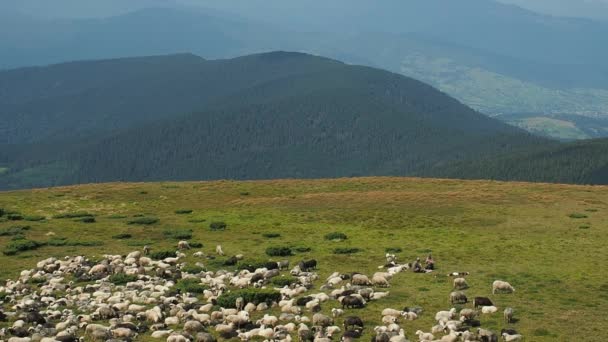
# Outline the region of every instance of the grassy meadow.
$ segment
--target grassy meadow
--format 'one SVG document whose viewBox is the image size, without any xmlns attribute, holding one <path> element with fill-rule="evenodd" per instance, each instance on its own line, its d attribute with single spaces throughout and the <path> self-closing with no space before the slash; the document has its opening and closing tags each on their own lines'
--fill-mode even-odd
<svg viewBox="0 0 608 342">
<path fill-rule="evenodd" d="M 392 278 L 389 297 L 369 304 L 366 308 L 348 310 L 348 314 L 361 315 L 368 328 L 363 341 L 367 341 L 374 325 L 381 324 L 380 310 L 387 307 L 422 306 L 425 311 L 418 320 L 401 324 L 410 340 L 417 329 L 429 332 L 436 311 L 451 308 L 448 298 L 453 286 L 447 272 L 469 271 L 467 297 L 489 296 L 499 308 L 499 313 L 481 316 L 482 327 L 498 330 L 504 327 L 501 310 L 509 306 L 514 308 L 518 322 L 512 325 L 530 341 L 603 341 L 608 322 L 608 187 L 402 178 L 357 178 L 328 180 L 287 180 L 240 182 L 232 181 L 167 183 L 101 184 L 0 193 L 0 207 L 9 212 L 0 219 L 0 232 L 14 232 L 0 237 L 0 250 L 8 251 L 15 242 L 30 240 L 42 243 L 37 249 L 0 255 L 0 281 L 15 278 L 21 270 L 34 267 L 36 262 L 49 256 L 123 254 L 149 244 L 153 251 L 174 250 L 178 240 L 173 232 L 192 232 L 191 241 L 202 243 L 204 252 L 211 254 L 219 243 L 228 256 L 243 253 L 247 260 L 280 260 L 264 254 L 267 247 L 309 247 L 310 251 L 291 256 L 292 265 L 305 258 L 317 258 L 321 281 L 316 284 L 315 294 L 323 280 L 334 271 L 373 273 L 384 261 L 386 248 L 400 248 L 397 261 L 408 262 L 433 252 L 438 271 L 428 274 L 401 273 Z M 515 294 L 491 295 L 491 282 L 497 279 L 508 281 L 516 288 Z M 189 255 L 187 263 L 202 261 L 212 270 L 218 268 L 219 260 L 196 259 Z M 323 235 L 340 231 L 348 236 L 345 241 L 327 241 Z M 351 254 L 334 254 L 335 248 L 360 248 L 359 252 Z M 225 231 L 212 231 L 209 227 L 212 222 L 226 222 Z M 332 300 L 322 305 L 324 314 L 339 304 Z M 94 220 L 85 220 L 80 212 L 89 214 Z"/>
</svg>

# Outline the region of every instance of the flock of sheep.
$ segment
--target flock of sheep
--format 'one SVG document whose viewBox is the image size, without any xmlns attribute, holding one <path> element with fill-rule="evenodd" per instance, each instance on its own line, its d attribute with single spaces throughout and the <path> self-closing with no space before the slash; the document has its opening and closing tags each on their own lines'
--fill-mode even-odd
<svg viewBox="0 0 608 342">
<path fill-rule="evenodd" d="M 19 342 L 131 341 L 143 336 L 170 342 L 207 342 L 230 339 L 276 341 L 354 341 L 372 329 L 372 342 L 409 342 L 404 325 L 424 314 L 421 307 L 387 308 L 381 311 L 382 325 L 371 327 L 355 314 L 357 309 L 389 296 L 388 287 L 395 276 L 410 269 L 410 264 L 399 264 L 394 255 L 386 254 L 387 263 L 370 277 L 360 273 L 346 274 L 336 272 L 328 276 L 317 291 L 313 286 L 319 279 L 316 260 L 302 261 L 288 272 L 295 281 L 292 285 L 274 289 L 282 296 L 279 302 L 248 302 L 242 297 L 235 299 L 234 308 L 222 308 L 217 305 L 218 297 L 236 289 L 251 288 L 272 288 L 271 279 L 285 276 L 281 271 L 289 268 L 289 261 L 272 262 L 254 271 L 202 271 L 197 274 L 190 274 L 182 270 L 185 264 L 183 260 L 191 246 L 180 240 L 175 257 L 153 260 L 147 256 L 148 248 L 125 255 L 107 255 L 95 262 L 83 256 L 44 259 L 35 268 L 22 271 L 18 279 L 7 281 L 0 289 L 5 295 L 0 304 L 0 323 L 7 327 L 0 329 L 0 341 Z M 429 332 L 417 331 L 408 337 L 422 341 L 497 341 L 499 335 L 506 341 L 522 341 L 522 336 L 512 329 L 503 329 L 500 334 L 479 327 L 478 314 L 494 314 L 498 310 L 487 297 L 474 297 L 474 308 L 452 309 L 435 313 L 436 324 Z M 469 273 L 453 273 L 455 291 L 450 294 L 452 304 L 468 303 L 464 291 L 468 286 L 465 278 Z M 176 282 L 184 279 L 193 279 L 208 288 L 200 295 L 174 291 Z M 135 275 L 137 280 L 118 285 L 109 281 L 114 274 Z M 494 281 L 492 293 L 516 291 L 506 281 Z M 513 309 L 507 308 L 504 312 L 506 323 L 513 323 Z M 321 313 L 321 306 L 331 307 L 331 315 Z M 196 252 L 192 255 L 203 259 L 203 252 Z M 218 246 L 215 253 L 223 255 L 222 247 Z M 232 258 L 242 259 L 242 254 Z"/>
</svg>

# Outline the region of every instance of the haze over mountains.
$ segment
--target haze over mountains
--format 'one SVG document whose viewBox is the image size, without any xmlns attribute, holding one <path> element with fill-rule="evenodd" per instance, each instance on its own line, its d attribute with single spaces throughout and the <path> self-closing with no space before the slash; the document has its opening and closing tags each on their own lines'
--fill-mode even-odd
<svg viewBox="0 0 608 342">
<path fill-rule="evenodd" d="M 551 17 L 489 0 L 444 1 L 440 0 L 383 1 L 381 7 L 375 2 L 360 0 L 313 1 L 305 2 L 268 0 L 141 2 L 97 4 L 101 18 L 69 19 L 44 19 L 15 15 L 15 11 L 27 12 L 28 1 L 18 6 L 12 1 L 0 3 L 0 37 L 1 69 L 78 60 L 191 52 L 208 59 L 234 57 L 252 53 L 277 50 L 302 51 L 335 58 L 351 63 L 380 67 L 428 82 L 483 113 L 500 118 L 534 132 L 568 139 L 608 136 L 608 44 L 599 44 L 608 34 L 608 22 Z M 595 129 L 587 130 L 589 118 L 594 120 Z M 82 12 L 70 16 L 87 17 Z M 185 8 L 184 4 L 198 6 Z M 163 7 L 142 9 L 149 6 Z"/>
</svg>

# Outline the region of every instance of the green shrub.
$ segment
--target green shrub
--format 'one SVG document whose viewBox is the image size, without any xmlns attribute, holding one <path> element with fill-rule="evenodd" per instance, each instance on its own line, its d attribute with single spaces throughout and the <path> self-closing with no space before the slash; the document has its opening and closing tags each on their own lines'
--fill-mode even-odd
<svg viewBox="0 0 608 342">
<path fill-rule="evenodd" d="M 177 240 L 188 240 L 192 238 L 192 230 L 190 229 L 176 229 L 172 230 L 166 230 L 162 233 L 168 238 L 171 238 Z"/>
<path fill-rule="evenodd" d="M 137 247 L 141 246 L 150 245 L 154 244 L 154 241 L 150 240 L 131 240 L 126 243 L 128 247 L 129 246 L 133 246 Z"/>
<path fill-rule="evenodd" d="M 258 304 L 264 302 L 270 305 L 273 302 L 278 302 L 281 297 L 280 293 L 274 290 L 266 289 L 244 289 L 225 293 L 218 297 L 217 302 L 218 306 L 226 308 L 235 308 L 236 304 L 235 303 L 236 299 L 240 297 L 243 298 L 245 304 L 252 303 L 257 305 Z"/>
<path fill-rule="evenodd" d="M 13 241 L 22 240 L 26 239 L 25 235 L 21 234 L 16 234 L 18 235 L 13 235 L 11 239 Z"/>
<path fill-rule="evenodd" d="M 23 220 L 23 216 L 21 214 L 15 213 L 10 213 L 12 214 L 7 214 L 7 219 L 13 221 L 18 221 Z"/>
<path fill-rule="evenodd" d="M 187 265 L 181 268 L 182 271 L 188 273 L 193 274 L 197 274 L 204 271 L 204 270 L 202 267 L 194 265 Z"/>
<path fill-rule="evenodd" d="M 272 256 L 289 256 L 294 255 L 289 247 L 268 247 L 265 251 L 267 255 Z"/>
<path fill-rule="evenodd" d="M 30 250 L 34 250 L 44 245 L 36 241 L 28 240 L 18 240 L 9 242 L 3 251 L 3 255 L 4 254 L 8 256 L 17 254 L 17 253 Z"/>
<path fill-rule="evenodd" d="M 216 231 L 220 230 L 224 230 L 227 228 L 227 224 L 225 222 L 217 221 L 219 222 L 214 222 L 210 223 L 209 228 L 212 230 Z"/>
<path fill-rule="evenodd" d="M 549 336 L 550 334 L 550 332 L 546 329 L 542 328 L 538 328 L 534 330 L 533 331 L 534 336 Z"/>
<path fill-rule="evenodd" d="M 67 238 L 61 237 L 57 237 L 55 238 L 50 239 L 45 243 L 49 246 L 57 247 L 62 246 L 82 247 L 99 246 L 103 245 L 103 242 L 99 241 L 80 241 L 68 240 Z"/>
<path fill-rule="evenodd" d="M 335 248 L 333 252 L 335 254 L 352 254 L 357 253 L 361 251 L 361 249 L 357 248 Z"/>
<path fill-rule="evenodd" d="M 402 252 L 402 248 L 398 247 L 390 247 L 385 249 L 386 253 L 398 253 Z"/>
<path fill-rule="evenodd" d="M 7 211 L 3 208 L 0 208 L 0 217 L 4 216 L 6 212 Z"/>
<path fill-rule="evenodd" d="M 203 246 L 203 244 L 199 242 L 189 242 L 190 247 L 195 248 L 202 248 Z"/>
<path fill-rule="evenodd" d="M 151 225 L 155 224 L 159 222 L 159 219 L 154 217 L 137 217 L 127 222 L 128 225 Z"/>
<path fill-rule="evenodd" d="M 290 277 L 275 277 L 273 278 L 272 278 L 271 282 L 274 286 L 282 288 L 286 286 L 290 286 L 291 284 L 295 282 L 295 279 Z"/>
<path fill-rule="evenodd" d="M 73 221 L 76 221 L 74 222 L 90 223 L 94 223 L 96 222 L 95 217 L 90 216 L 86 216 L 86 217 L 79 218 Z"/>
<path fill-rule="evenodd" d="M 124 273 L 118 273 L 111 276 L 110 277 L 110 282 L 116 285 L 124 285 L 128 283 L 129 282 L 134 282 L 138 279 L 137 275 L 128 275 Z"/>
<path fill-rule="evenodd" d="M 26 221 L 30 221 L 34 222 L 46 220 L 44 216 L 35 215 L 31 215 L 29 216 L 24 216 L 24 220 Z"/>
<path fill-rule="evenodd" d="M 579 229 L 588 229 L 591 227 L 588 225 L 583 225 L 579 226 Z"/>
<path fill-rule="evenodd" d="M 293 249 L 295 252 L 302 253 L 306 253 L 311 251 L 312 249 L 310 247 L 302 246 L 298 246 L 300 247 L 296 247 Z"/>
<path fill-rule="evenodd" d="M 162 260 L 169 257 L 175 257 L 175 251 L 170 251 L 166 250 L 168 251 L 159 251 L 150 253 L 150 258 L 154 259 L 155 260 Z"/>
<path fill-rule="evenodd" d="M 202 218 L 196 218 L 188 220 L 188 222 L 193 223 L 201 223 L 206 221 L 206 219 Z"/>
<path fill-rule="evenodd" d="M 0 230 L 0 236 L 8 236 L 21 235 L 26 231 L 30 229 L 30 226 L 14 226 L 12 227 L 11 227 Z"/>
<path fill-rule="evenodd" d="M 114 239 L 128 239 L 132 238 L 132 235 L 127 233 L 122 233 L 111 236 Z"/>
<path fill-rule="evenodd" d="M 250 192 L 244 191 L 239 193 L 241 194 L 239 195 L 244 196 L 249 196 L 250 194 Z"/>
<path fill-rule="evenodd" d="M 277 238 L 281 236 L 281 234 L 277 233 L 266 233 L 262 234 L 263 237 L 268 238 Z"/>
<path fill-rule="evenodd" d="M 8 296 L 9 295 L 5 292 L 0 292 L 0 302 L 6 301 L 5 300 Z"/>
<path fill-rule="evenodd" d="M 568 216 L 571 218 L 576 219 L 580 219 L 587 218 L 587 215 L 580 213 L 573 213 Z"/>
<path fill-rule="evenodd" d="M 345 240 L 347 239 L 347 235 L 343 233 L 337 232 L 334 232 L 326 234 L 324 238 L 327 240 L 334 241 L 338 241 Z"/>
<path fill-rule="evenodd" d="M 95 216 L 91 214 L 86 212 L 72 212 L 70 213 L 66 213 L 58 214 L 53 217 L 56 219 L 66 219 L 66 218 L 70 219 L 87 217 L 91 217 Z"/>
<path fill-rule="evenodd" d="M 201 284 L 199 279 L 181 279 L 175 284 L 174 289 L 178 290 L 182 293 L 187 293 L 185 292 L 199 294 L 204 292 L 204 291 L 208 289 L 208 286 Z"/>
<path fill-rule="evenodd" d="M 175 214 L 190 214 L 194 211 L 190 209 L 179 209 L 175 211 Z"/>
</svg>

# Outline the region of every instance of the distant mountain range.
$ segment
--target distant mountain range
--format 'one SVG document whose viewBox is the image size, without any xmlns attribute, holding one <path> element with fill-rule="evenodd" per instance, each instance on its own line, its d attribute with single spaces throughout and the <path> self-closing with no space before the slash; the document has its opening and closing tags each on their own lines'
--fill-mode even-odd
<svg viewBox="0 0 608 342">
<path fill-rule="evenodd" d="M 535 136 L 477 112 L 430 86 L 410 78 L 375 68 L 348 65 L 334 60 L 300 53 L 274 52 L 221 60 L 208 60 L 189 54 L 64 63 L 47 67 L 17 69 L 0 73 L 0 188 L 6 189 L 92 182 L 215 179 L 311 178 L 374 175 L 413 175 L 604 183 L 608 181 L 601 169 L 608 164 L 601 149 L 605 142 L 601 140 L 568 145 Z M 576 159 L 561 151 L 570 151 L 576 146 Z M 569 167 L 547 170 L 547 165 Z M 582 158 L 594 159 L 584 164 Z"/>
<path fill-rule="evenodd" d="M 551 119 L 558 115 L 561 121 L 544 120 L 544 132 L 562 139 L 606 136 L 603 129 L 597 129 L 597 135 L 589 134 L 579 117 L 603 120 L 608 117 L 608 46 L 601 43 L 608 34 L 608 22 L 545 16 L 489 0 L 432 0 L 384 1 L 382 6 L 366 0 L 309 1 L 305 2 L 270 0 L 238 0 L 230 1 L 202 0 L 192 2 L 206 7 L 187 8 L 168 3 L 166 8 L 151 8 L 102 19 L 34 19 L 0 8 L 0 68 L 8 69 L 22 66 L 41 65 L 66 61 L 191 52 L 209 59 L 224 58 L 275 50 L 300 51 L 389 70 L 427 82 L 481 112 L 499 118 L 515 115 L 527 122 L 519 126 L 527 128 L 540 117 Z M 563 121 L 578 133 L 562 131 Z"/>
</svg>

